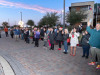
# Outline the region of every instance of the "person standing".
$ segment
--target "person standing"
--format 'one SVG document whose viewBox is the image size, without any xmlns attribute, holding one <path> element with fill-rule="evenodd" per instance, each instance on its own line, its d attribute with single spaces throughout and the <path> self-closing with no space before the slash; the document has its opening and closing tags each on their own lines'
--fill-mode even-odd
<svg viewBox="0 0 100 75">
<path fill-rule="evenodd" d="M 1 37 L 1 27 L 0 29 L 0 39 Z"/>
<path fill-rule="evenodd" d="M 55 36 L 53 30 L 53 28 L 50 28 L 50 32 L 48 36 L 49 36 L 50 43 L 51 45 L 50 50 L 54 50 L 54 42 Z"/>
<path fill-rule="evenodd" d="M 20 30 L 21 34 L 21 40 L 24 40 L 24 29 L 23 28 Z"/>
<path fill-rule="evenodd" d="M 14 35 L 13 29 L 10 29 L 10 34 L 12 39 Z"/>
<path fill-rule="evenodd" d="M 67 54 L 68 53 L 67 49 L 68 51 L 67 39 L 69 38 L 68 29 L 65 29 L 63 33 L 62 31 L 63 36 L 64 46 L 65 51 L 64 49 L 64 54 Z"/>
<path fill-rule="evenodd" d="M 39 42 L 40 34 L 40 30 L 38 29 L 35 33 L 35 47 L 39 47 Z"/>
<path fill-rule="evenodd" d="M 89 44 L 89 38 L 90 36 L 88 32 L 86 30 L 85 33 L 84 32 L 81 40 L 81 44 L 83 49 L 83 53 L 82 57 L 86 57 L 86 60 L 88 58 L 89 54 L 90 45 Z"/>
<path fill-rule="evenodd" d="M 48 28 L 47 32 L 46 32 L 47 34 L 48 36 L 50 32 L 50 28 Z M 49 47 L 51 47 L 50 40 L 49 41 L 49 36 L 48 37 L 48 41 Z"/>
<path fill-rule="evenodd" d="M 19 27 L 16 27 L 16 29 L 14 29 L 14 33 L 16 41 L 18 41 L 18 40 L 20 33 Z"/>
<path fill-rule="evenodd" d="M 44 36 L 44 47 L 47 47 L 48 41 L 48 35 L 45 31 Z"/>
<path fill-rule="evenodd" d="M 72 39 L 70 41 L 71 51 L 70 55 L 73 56 L 71 55 L 75 56 L 76 54 L 76 47 L 78 43 L 78 41 L 79 33 L 76 32 L 76 28 L 74 28 L 69 35 L 69 37 Z M 74 53 L 73 51 L 74 48 Z"/>
<path fill-rule="evenodd" d="M 56 25 L 54 30 L 55 36 L 55 43 L 57 46 L 58 41 L 57 43 L 57 32 L 58 30 Z"/>
<path fill-rule="evenodd" d="M 32 31 L 32 45 L 35 41 L 34 34 L 35 28 L 33 28 Z"/>
<path fill-rule="evenodd" d="M 96 65 L 96 57 L 97 55 L 98 63 L 96 69 L 100 69 L 100 23 L 96 24 L 96 28 L 95 29 L 91 29 L 90 26 L 90 24 L 92 23 L 88 22 L 87 30 L 90 35 L 89 43 L 91 47 L 91 52 L 92 58 L 92 62 L 88 63 L 90 65 Z"/>
<path fill-rule="evenodd" d="M 8 27 L 7 29 L 6 25 L 4 29 L 6 37 L 8 37 Z"/>
<path fill-rule="evenodd" d="M 44 34 L 44 30 L 42 26 L 40 32 L 41 39 L 43 42 Z"/>
<path fill-rule="evenodd" d="M 58 50 L 61 50 L 61 44 L 63 40 L 62 28 L 61 26 L 57 32 L 57 40 L 59 44 L 59 46 Z"/>
<path fill-rule="evenodd" d="M 30 29 L 26 28 L 26 34 L 25 32 L 26 38 L 26 43 L 30 44 L 28 43 L 30 43 L 29 34 L 29 30 Z"/>
</svg>

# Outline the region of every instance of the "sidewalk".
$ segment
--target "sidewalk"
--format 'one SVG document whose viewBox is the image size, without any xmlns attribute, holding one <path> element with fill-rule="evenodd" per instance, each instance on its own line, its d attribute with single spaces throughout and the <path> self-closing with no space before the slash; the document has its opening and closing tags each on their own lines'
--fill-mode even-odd
<svg viewBox="0 0 100 75">
<path fill-rule="evenodd" d="M 20 40 L 16 42 L 15 39 L 11 39 L 11 37 L 7 37 L 6 39 L 5 35 L 2 35 L 2 38 L 0 40 L 0 55 L 6 59 L 9 63 L 13 69 L 16 75 L 100 75 L 100 70 L 95 70 L 96 66 L 89 66 L 88 63 L 89 62 L 91 61 L 90 56 L 89 59 L 86 59 L 81 57 L 82 55 L 82 48 L 77 48 L 76 55 L 77 56 L 70 56 L 70 47 L 69 50 L 68 48 L 69 52 L 68 54 L 63 54 L 63 47 L 62 45 L 62 50 L 60 51 L 57 50 L 58 46 L 58 45 L 55 46 L 55 50 L 44 49 L 43 46 L 43 41 L 40 41 L 39 43 L 39 47 L 34 47 L 34 44 L 27 44 L 22 40 Z M 2 61 L 1 59 L 0 62 Z M 10 73 L 9 75 L 11 75 Z"/>
<path fill-rule="evenodd" d="M 7 61 L 1 56 L 0 57 L 0 75 L 15 75 L 11 67 Z"/>
</svg>

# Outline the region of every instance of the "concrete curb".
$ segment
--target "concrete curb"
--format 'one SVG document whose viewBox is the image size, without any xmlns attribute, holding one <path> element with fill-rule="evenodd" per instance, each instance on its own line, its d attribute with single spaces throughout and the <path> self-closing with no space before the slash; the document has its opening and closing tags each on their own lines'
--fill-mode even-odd
<svg viewBox="0 0 100 75">
<path fill-rule="evenodd" d="M 1 56 L 0 57 L 0 62 L 4 72 L 4 75 L 15 75 L 14 72 L 8 62 Z"/>
</svg>

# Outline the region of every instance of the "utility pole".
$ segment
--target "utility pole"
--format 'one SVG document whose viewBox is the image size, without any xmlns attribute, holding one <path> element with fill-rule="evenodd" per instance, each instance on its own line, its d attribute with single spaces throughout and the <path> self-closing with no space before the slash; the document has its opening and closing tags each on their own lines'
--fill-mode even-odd
<svg viewBox="0 0 100 75">
<path fill-rule="evenodd" d="M 97 21 L 98 17 L 97 18 L 98 14 L 98 4 L 97 2 L 97 6 L 96 15 L 96 23 L 97 25 Z"/>
<path fill-rule="evenodd" d="M 63 12 L 63 29 L 65 29 L 65 0 L 64 1 Z"/>
<path fill-rule="evenodd" d="M 9 17 L 8 19 L 8 27 L 9 25 Z"/>
<path fill-rule="evenodd" d="M 20 12 L 21 14 L 21 22 L 22 20 L 22 12 Z"/>
</svg>

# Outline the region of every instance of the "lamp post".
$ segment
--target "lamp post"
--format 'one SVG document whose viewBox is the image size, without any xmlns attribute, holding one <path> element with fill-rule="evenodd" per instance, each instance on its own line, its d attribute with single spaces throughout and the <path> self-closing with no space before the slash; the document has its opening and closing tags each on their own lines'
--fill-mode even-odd
<svg viewBox="0 0 100 75">
<path fill-rule="evenodd" d="M 63 29 L 65 29 L 65 0 L 64 1 L 63 12 Z"/>
<path fill-rule="evenodd" d="M 20 27 L 24 27 L 23 24 L 24 26 L 24 22 L 22 20 L 22 12 L 20 12 L 21 16 L 21 21 L 19 21 L 18 25 L 19 23 Z"/>
<path fill-rule="evenodd" d="M 21 14 L 21 22 L 22 20 L 22 12 L 20 12 Z"/>
</svg>

